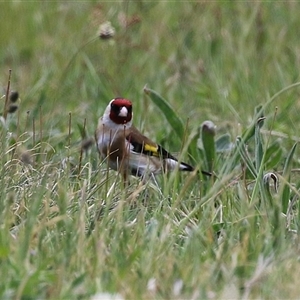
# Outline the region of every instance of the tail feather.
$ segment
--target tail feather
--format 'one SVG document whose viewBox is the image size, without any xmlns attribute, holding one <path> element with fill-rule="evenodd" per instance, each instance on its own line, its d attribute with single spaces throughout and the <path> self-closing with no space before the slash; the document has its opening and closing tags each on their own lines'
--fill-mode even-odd
<svg viewBox="0 0 300 300">
<path fill-rule="evenodd" d="M 165 164 L 165 168 L 168 170 L 173 170 L 177 168 L 182 171 L 190 171 L 188 172 L 194 171 L 194 168 L 191 166 L 183 162 L 180 162 L 180 163 L 175 159 L 171 158 L 168 158 L 164 159 Z"/>
<path fill-rule="evenodd" d="M 190 165 L 186 163 L 182 162 L 179 163 L 176 159 L 172 158 L 166 158 L 168 159 L 164 159 L 165 165 L 165 169 L 169 170 L 173 170 L 177 168 L 179 168 L 180 171 L 184 171 L 191 172 L 195 170 L 195 168 Z M 212 176 L 212 173 L 205 171 L 201 170 L 200 172 L 204 175 L 208 176 Z"/>
<path fill-rule="evenodd" d="M 186 171 L 191 172 L 195 170 L 194 167 L 193 167 L 186 163 L 182 162 L 181 162 L 179 166 L 179 169 L 182 171 Z"/>
</svg>

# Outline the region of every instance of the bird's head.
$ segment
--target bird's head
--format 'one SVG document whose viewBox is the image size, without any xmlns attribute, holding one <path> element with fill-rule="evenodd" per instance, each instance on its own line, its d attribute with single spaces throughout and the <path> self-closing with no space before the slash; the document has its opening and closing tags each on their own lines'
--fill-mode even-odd
<svg viewBox="0 0 300 300">
<path fill-rule="evenodd" d="M 132 117 L 132 105 L 131 101 L 123 98 L 115 98 L 109 103 L 110 109 L 109 116 L 111 120 L 117 124 L 126 124 L 131 121 Z"/>
<path fill-rule="evenodd" d="M 110 126 L 121 125 L 126 125 L 124 126 L 129 127 L 131 126 L 132 116 L 133 116 L 132 109 L 132 105 L 131 101 L 123 98 L 113 98 L 115 99 L 111 100 L 106 109 L 104 113 L 103 120 L 106 125 Z"/>
</svg>

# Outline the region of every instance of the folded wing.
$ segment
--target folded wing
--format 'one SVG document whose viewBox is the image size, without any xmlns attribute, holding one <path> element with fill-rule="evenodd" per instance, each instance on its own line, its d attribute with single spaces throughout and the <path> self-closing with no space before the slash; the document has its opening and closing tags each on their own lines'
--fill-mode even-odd
<svg viewBox="0 0 300 300">
<path fill-rule="evenodd" d="M 193 167 L 185 163 L 181 162 L 179 163 L 177 159 L 162 147 L 149 139 L 145 136 L 140 134 L 134 127 L 132 127 L 130 133 L 125 137 L 130 146 L 130 156 L 134 156 L 130 158 L 131 162 L 135 165 L 145 165 L 145 168 L 148 168 L 152 173 L 158 173 L 162 169 L 173 170 L 177 168 L 183 171 L 192 171 L 195 169 Z"/>
</svg>

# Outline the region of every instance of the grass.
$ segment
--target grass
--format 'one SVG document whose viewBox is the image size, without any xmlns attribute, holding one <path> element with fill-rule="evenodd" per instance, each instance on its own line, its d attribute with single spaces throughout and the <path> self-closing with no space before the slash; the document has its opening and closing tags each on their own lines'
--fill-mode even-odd
<svg viewBox="0 0 300 300">
<path fill-rule="evenodd" d="M 297 146 L 299 117 L 299 52 L 298 34 L 299 22 L 297 2 L 181 2 L 175 5 L 167 1 L 65 2 L 11 2 L 0 3 L 1 39 L 3 45 L 0 49 L 2 95 L 6 94 L 9 72 L 11 68 L 10 90 L 19 92 L 20 98 L 12 105 L 18 105 L 18 111 L 5 115 L 5 96 L 0 103 L 3 112 L 1 125 L 0 196 L 0 268 L 2 276 L 0 287 L 0 299 L 94 299 L 98 297 L 132 299 L 208 299 L 299 298 L 299 150 Z M 121 94 L 134 102 L 134 122 L 144 133 L 197 167 L 213 171 L 216 177 L 208 178 L 195 174 L 164 174 L 158 178 L 159 186 L 143 185 L 133 177 L 129 187 L 124 190 L 117 172 L 107 170 L 105 162 L 100 162 L 95 146 L 91 144 L 97 121 L 110 99 Z M 100 24 L 110 20 L 116 34 L 110 39 L 100 39 L 97 34 Z"/>
</svg>

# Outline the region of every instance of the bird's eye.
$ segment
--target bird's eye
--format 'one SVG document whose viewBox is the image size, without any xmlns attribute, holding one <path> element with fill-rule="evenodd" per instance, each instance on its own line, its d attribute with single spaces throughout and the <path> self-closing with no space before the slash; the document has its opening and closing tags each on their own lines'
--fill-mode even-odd
<svg viewBox="0 0 300 300">
<path fill-rule="evenodd" d="M 111 106 L 111 110 L 116 112 L 117 111 L 119 110 L 119 106 L 116 105 L 112 103 Z"/>
</svg>

